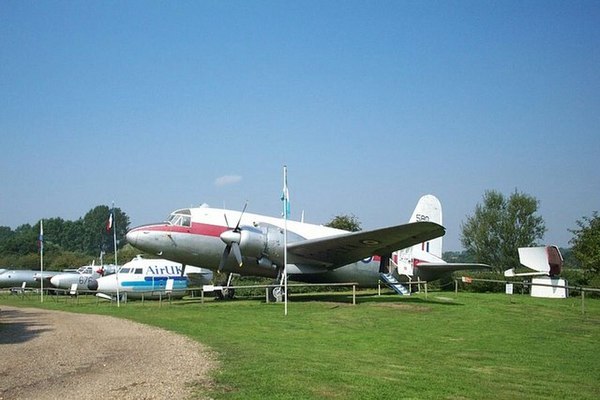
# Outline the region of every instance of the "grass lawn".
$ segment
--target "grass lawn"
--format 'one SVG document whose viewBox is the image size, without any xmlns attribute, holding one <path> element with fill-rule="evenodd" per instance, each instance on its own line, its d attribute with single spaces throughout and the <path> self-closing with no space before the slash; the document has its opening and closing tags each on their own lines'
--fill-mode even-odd
<svg viewBox="0 0 600 400">
<path fill-rule="evenodd" d="M 558 299 L 539 299 L 518 295 L 433 292 L 426 300 L 423 294 L 404 298 L 394 295 L 377 296 L 369 292 L 358 295 L 358 305 L 351 305 L 351 294 L 294 295 L 289 303 L 289 315 L 283 316 L 283 304 L 266 304 L 258 299 L 237 300 L 228 302 L 185 300 L 159 306 L 158 302 L 130 302 L 123 307 L 81 299 L 80 304 L 47 298 L 42 307 L 79 312 L 109 314 L 161 327 L 184 334 L 209 346 L 218 352 L 221 366 L 215 377 L 217 384 L 211 396 L 217 399 L 315 399 L 516 399 L 597 399 L 600 392 L 600 300 L 585 299 L 586 314 L 581 314 L 581 298 Z M 39 298 L 22 299 L 17 296 L 1 296 L 0 304 L 40 307 Z"/>
</svg>

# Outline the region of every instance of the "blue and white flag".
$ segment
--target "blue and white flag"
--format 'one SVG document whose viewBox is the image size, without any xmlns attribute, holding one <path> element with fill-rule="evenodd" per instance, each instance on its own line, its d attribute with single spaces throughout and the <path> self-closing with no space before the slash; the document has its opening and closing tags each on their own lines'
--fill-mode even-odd
<svg viewBox="0 0 600 400">
<path fill-rule="evenodd" d="M 40 249 L 41 252 L 43 252 L 43 246 L 44 242 L 43 235 L 43 220 L 40 220 L 40 231 L 38 239 L 38 245 Z"/>
<path fill-rule="evenodd" d="M 290 215 L 290 199 L 289 192 L 287 184 L 287 168 L 288 167 L 284 166 L 284 180 L 283 193 L 281 199 L 283 202 L 283 218 L 288 219 Z"/>
</svg>

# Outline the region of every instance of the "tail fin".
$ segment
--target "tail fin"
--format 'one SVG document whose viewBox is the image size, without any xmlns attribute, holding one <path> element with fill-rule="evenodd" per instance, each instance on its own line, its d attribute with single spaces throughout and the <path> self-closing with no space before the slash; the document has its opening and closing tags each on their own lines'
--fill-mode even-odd
<svg viewBox="0 0 600 400">
<path fill-rule="evenodd" d="M 441 261 L 442 255 L 442 236 L 435 239 L 392 253 L 392 261 L 398 266 L 398 273 L 411 276 L 414 274 L 413 268 L 415 263 L 424 262 L 436 262 Z M 409 221 L 409 223 L 426 221 L 433 222 L 442 225 L 442 210 L 440 201 L 434 195 L 424 195 L 419 200 L 415 208 Z"/>
<path fill-rule="evenodd" d="M 563 260 L 558 247 L 554 246 L 542 246 L 540 247 L 536 247 L 518 248 L 519 258 L 521 264 L 540 273 L 545 273 L 551 276 L 555 276 L 560 274 Z"/>
<path fill-rule="evenodd" d="M 440 201 L 434 195 L 424 195 L 419 200 L 409 222 L 429 221 L 442 225 L 442 209 Z M 412 250 L 418 250 L 422 252 L 428 253 L 440 259 L 442 258 L 442 237 L 438 237 L 438 238 L 413 246 Z"/>
</svg>

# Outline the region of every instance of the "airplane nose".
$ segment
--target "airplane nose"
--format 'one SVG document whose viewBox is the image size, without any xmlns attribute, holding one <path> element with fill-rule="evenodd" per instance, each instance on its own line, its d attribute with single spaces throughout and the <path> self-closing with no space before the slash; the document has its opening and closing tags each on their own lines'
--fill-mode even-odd
<svg viewBox="0 0 600 400">
<path fill-rule="evenodd" d="M 96 291 L 98 288 L 98 282 L 96 279 L 92 278 L 91 277 L 88 281 L 87 286 L 89 290 Z"/>
<path fill-rule="evenodd" d="M 134 229 L 127 232 L 126 237 L 127 242 L 133 246 L 134 246 L 138 243 L 138 239 L 139 231 L 138 231 Z"/>
<path fill-rule="evenodd" d="M 50 278 L 50 282 L 53 286 L 58 288 L 60 285 L 60 278 L 57 276 Z"/>
</svg>

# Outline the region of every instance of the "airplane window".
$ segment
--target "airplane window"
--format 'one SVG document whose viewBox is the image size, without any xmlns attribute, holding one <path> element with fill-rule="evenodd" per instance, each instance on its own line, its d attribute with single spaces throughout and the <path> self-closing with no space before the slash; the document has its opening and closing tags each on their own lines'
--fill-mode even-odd
<svg viewBox="0 0 600 400">
<path fill-rule="evenodd" d="M 188 215 L 171 214 L 168 219 L 167 222 L 172 225 L 179 226 L 187 226 L 187 227 L 191 226 L 191 217 L 189 216 L 189 210 L 179 210 L 182 211 L 188 211 L 188 212 L 184 214 L 188 214 Z"/>
</svg>

